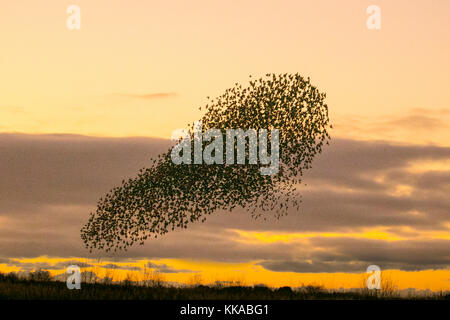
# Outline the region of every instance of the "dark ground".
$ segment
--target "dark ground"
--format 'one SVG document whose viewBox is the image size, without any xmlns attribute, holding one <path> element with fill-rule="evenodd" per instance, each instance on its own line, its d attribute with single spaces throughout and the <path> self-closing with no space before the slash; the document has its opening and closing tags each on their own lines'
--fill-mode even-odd
<svg viewBox="0 0 450 320">
<path fill-rule="evenodd" d="M 80 290 L 69 290 L 65 282 L 46 280 L 39 280 L 21 279 L 15 276 L 0 274 L 0 300 L 111 300 L 321 300 L 325 299 L 344 300 L 403 299 L 393 291 L 389 293 L 373 290 L 368 290 L 357 292 L 332 292 L 319 287 L 309 286 L 293 289 L 286 287 L 275 289 L 262 286 L 249 287 L 239 286 L 206 286 L 200 285 L 180 288 L 175 287 L 135 285 L 131 283 L 113 284 L 91 283 L 82 283 Z M 427 299 L 450 300 L 450 293 L 437 293 L 433 296 L 423 297 L 406 297 L 410 299 Z"/>
</svg>

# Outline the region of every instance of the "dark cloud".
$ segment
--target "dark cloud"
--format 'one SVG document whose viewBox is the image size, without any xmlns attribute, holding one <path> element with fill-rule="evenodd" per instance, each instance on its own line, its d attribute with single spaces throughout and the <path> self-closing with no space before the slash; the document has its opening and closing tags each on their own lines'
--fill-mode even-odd
<svg viewBox="0 0 450 320">
<path fill-rule="evenodd" d="M 316 273 L 339 272 L 343 272 L 347 273 L 354 272 L 363 272 L 368 265 L 361 263 L 353 263 L 351 264 L 347 262 L 326 262 L 318 261 L 312 262 L 301 260 L 270 260 L 259 263 L 262 267 L 268 270 L 279 272 L 287 272 L 310 273 Z"/>
<path fill-rule="evenodd" d="M 147 267 L 153 269 L 158 272 L 163 273 L 189 273 L 194 272 L 196 271 L 184 269 L 175 269 L 165 264 L 157 264 L 149 262 L 147 263 Z"/>
<path fill-rule="evenodd" d="M 114 264 L 106 264 L 101 266 L 102 268 L 113 269 L 127 270 L 134 271 L 140 271 L 141 269 L 140 267 L 136 266 L 124 265 L 126 266 Z"/>
<path fill-rule="evenodd" d="M 8 265 L 20 268 L 23 271 L 42 270 L 58 270 L 65 269 L 72 265 L 76 265 L 81 268 L 93 267 L 93 265 L 77 260 L 67 261 L 61 261 L 54 264 L 49 263 L 45 262 L 22 262 L 15 259 L 9 259 Z"/>
<path fill-rule="evenodd" d="M 437 239 L 417 241 L 418 240 L 400 241 L 394 241 L 390 242 L 378 240 L 366 239 L 359 239 L 356 241 L 353 239 L 323 239 L 317 238 L 311 243 L 315 246 L 329 250 L 347 261 L 360 261 L 366 264 L 376 264 L 385 269 L 419 270 L 428 269 L 445 269 L 450 267 L 450 241 Z"/>
<path fill-rule="evenodd" d="M 237 209 L 232 212 L 218 212 L 207 219 L 206 223 L 193 224 L 186 230 L 178 230 L 157 239 L 149 239 L 144 247 L 136 246 L 127 251 L 110 255 L 102 253 L 89 254 L 84 248 L 80 236 L 80 229 L 99 198 L 122 180 L 135 175 L 140 168 L 151 166 L 150 159 L 168 148 L 170 144 L 168 140 L 145 138 L 105 138 L 70 135 L 46 135 L 0 134 L 0 236 L 0 263 L 8 263 L 10 257 L 34 257 L 43 255 L 61 257 L 96 257 L 120 259 L 139 258 L 175 258 L 208 259 L 219 261 L 262 261 L 261 265 L 272 270 L 311 270 L 307 272 L 355 270 L 370 262 L 385 267 L 398 267 L 403 269 L 444 268 L 448 263 L 449 241 L 436 239 L 425 242 L 413 241 L 401 242 L 369 241 L 358 239 L 315 238 L 303 243 L 253 243 L 241 238 L 232 229 L 281 232 L 353 232 L 360 229 L 383 226 L 400 235 L 414 236 L 414 230 L 438 230 L 448 232 L 450 200 L 448 196 L 450 172 L 411 172 L 406 169 L 411 162 L 422 160 L 441 160 L 450 158 L 450 148 L 431 146 L 396 145 L 383 142 L 370 142 L 335 139 L 313 163 L 313 169 L 306 173 L 303 181 L 309 185 L 300 187 L 303 201 L 300 212 L 290 212 L 288 216 L 277 220 L 268 216 L 268 220 L 254 220 L 243 210 Z M 398 184 L 411 185 L 411 195 L 395 196 L 392 192 Z M 413 231 L 397 229 L 408 225 Z M 374 179 L 383 174 L 384 180 Z"/>
<path fill-rule="evenodd" d="M 379 266 L 382 270 L 397 269 L 408 271 L 413 271 L 429 269 L 446 269 L 450 268 L 450 241 L 446 240 L 410 241 L 400 241 L 388 242 L 379 240 L 361 239 L 353 239 L 335 238 L 331 239 L 323 238 L 318 238 L 311 242 L 316 251 L 312 251 L 310 255 L 305 259 L 277 260 L 267 260 L 258 264 L 269 270 L 280 272 L 300 272 L 309 273 L 332 272 L 363 272 L 367 266 L 374 264 Z"/>
<path fill-rule="evenodd" d="M 446 147 L 414 145 L 399 145 L 381 141 L 362 141 L 339 139 L 333 139 L 330 147 L 326 148 L 322 154 L 318 156 L 314 163 L 314 169 L 309 172 L 309 176 L 318 178 L 322 178 L 340 183 L 340 181 L 344 176 L 358 177 L 362 174 L 368 174 L 376 172 L 382 172 L 393 169 L 404 168 L 409 162 L 420 160 L 437 160 L 450 158 L 450 148 Z"/>
<path fill-rule="evenodd" d="M 103 193 L 125 178 L 134 175 L 139 168 L 150 165 L 150 158 L 167 149 L 169 144 L 167 140 L 158 139 L 132 138 L 123 139 L 117 138 L 97 138 L 72 135 L 35 135 L 13 134 L 0 134 L 0 170 L 2 177 L 0 184 L 0 210 L 2 214 L 26 212 L 39 206 L 50 205 L 93 205 Z"/>
</svg>

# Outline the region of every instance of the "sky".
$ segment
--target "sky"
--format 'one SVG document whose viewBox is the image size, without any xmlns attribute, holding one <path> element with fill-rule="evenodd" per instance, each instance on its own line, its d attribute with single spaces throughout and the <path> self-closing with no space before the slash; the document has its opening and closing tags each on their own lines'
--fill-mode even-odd
<svg viewBox="0 0 450 320">
<path fill-rule="evenodd" d="M 374 263 L 387 271 L 400 288 L 450 290 L 450 121 L 450 22 L 448 18 L 450 4 L 447 0 L 417 1 L 350 0 L 346 1 L 138 1 L 28 1 L 18 0 L 2 3 L 0 10 L 0 71 L 0 271 L 7 272 L 45 268 L 55 273 L 64 272 L 65 264 L 75 261 L 104 271 L 114 269 L 120 278 L 130 272 L 138 272 L 145 266 L 158 271 L 169 281 L 186 282 L 201 278 L 204 283 L 219 280 L 296 286 L 305 283 L 316 283 L 332 288 L 361 286 L 361 278 L 368 266 Z M 84 249 L 79 232 L 99 198 L 125 178 L 134 176 L 140 168 L 149 166 L 151 158 L 167 149 L 172 131 L 186 126 L 202 116 L 198 108 L 236 83 L 247 84 L 250 75 L 259 77 L 269 73 L 300 73 L 326 94 L 333 128 L 331 145 L 317 158 L 304 178 L 301 209 L 279 220 L 254 220 L 244 211 L 218 212 L 186 230 L 173 232 L 123 253 L 109 254 L 102 253 L 90 254 Z M 81 30 L 69 30 L 66 26 L 67 6 L 77 4 L 81 10 Z M 368 30 L 366 8 L 374 4 L 381 8 L 381 30 Z"/>
</svg>

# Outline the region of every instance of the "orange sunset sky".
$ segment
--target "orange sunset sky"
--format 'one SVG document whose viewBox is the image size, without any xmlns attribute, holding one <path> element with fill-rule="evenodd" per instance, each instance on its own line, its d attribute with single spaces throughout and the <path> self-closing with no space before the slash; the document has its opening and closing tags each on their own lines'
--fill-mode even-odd
<svg viewBox="0 0 450 320">
<path fill-rule="evenodd" d="M 361 287 L 366 267 L 378 264 L 399 288 L 450 290 L 450 4 L 447 0 L 249 1 L 192 1 L 16 0 L 2 2 L 0 6 L 0 272 L 23 272 L 41 268 L 60 275 L 69 264 L 79 264 L 103 277 L 113 271 L 117 280 L 131 274 L 138 278 L 145 267 L 158 272 L 168 281 L 209 283 L 218 280 L 277 286 L 315 283 L 330 288 Z M 140 168 L 150 166 L 152 157 L 167 149 L 171 132 L 200 118 L 208 96 L 215 97 L 236 83 L 248 84 L 249 75 L 259 77 L 269 73 L 299 73 L 327 94 L 332 130 L 332 142 L 313 163 L 313 169 L 305 174 L 301 210 L 280 219 L 254 220 L 243 210 L 216 213 L 206 221 L 118 253 L 87 252 L 81 240 L 80 230 L 99 198 L 125 178 L 134 176 Z M 68 5 L 77 4 L 81 10 L 81 30 L 69 30 L 66 25 Z M 377 4 L 381 10 L 381 30 L 368 30 L 366 8 Z"/>
</svg>

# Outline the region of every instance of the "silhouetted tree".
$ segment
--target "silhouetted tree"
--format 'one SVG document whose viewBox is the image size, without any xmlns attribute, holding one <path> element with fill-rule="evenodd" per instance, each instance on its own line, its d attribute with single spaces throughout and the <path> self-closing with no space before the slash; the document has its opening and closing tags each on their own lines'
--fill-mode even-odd
<svg viewBox="0 0 450 320">
<path fill-rule="evenodd" d="M 43 282 L 52 280 L 51 279 L 51 276 L 49 271 L 38 269 L 38 270 L 31 272 L 30 271 L 29 277 L 28 275 L 29 280 L 36 281 L 43 281 Z"/>
</svg>

